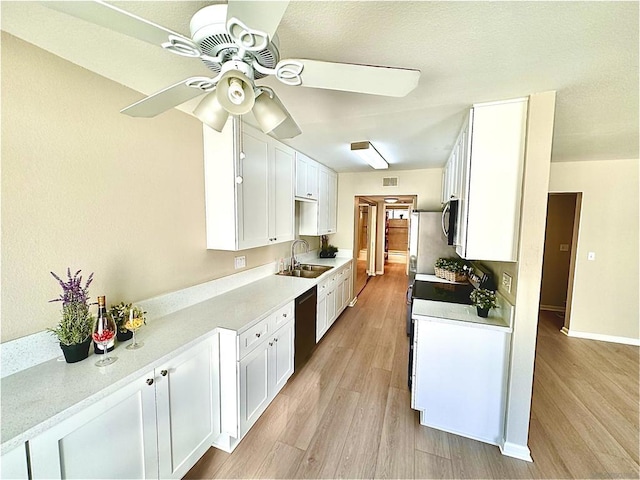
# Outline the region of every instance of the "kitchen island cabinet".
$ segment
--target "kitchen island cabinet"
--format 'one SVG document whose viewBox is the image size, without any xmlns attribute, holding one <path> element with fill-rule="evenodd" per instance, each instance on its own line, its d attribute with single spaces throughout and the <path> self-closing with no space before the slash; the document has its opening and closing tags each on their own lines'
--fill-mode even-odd
<svg viewBox="0 0 640 480">
<path fill-rule="evenodd" d="M 207 248 L 236 251 L 294 240 L 294 150 L 233 117 L 220 134 L 203 124 L 205 171 L 206 221 Z"/>
<path fill-rule="evenodd" d="M 84 410 L 29 441 L 32 475 L 33 479 L 76 478 L 182 478 L 211 445 L 213 437 L 219 433 L 218 340 L 216 336 L 209 338 Z"/>
</svg>

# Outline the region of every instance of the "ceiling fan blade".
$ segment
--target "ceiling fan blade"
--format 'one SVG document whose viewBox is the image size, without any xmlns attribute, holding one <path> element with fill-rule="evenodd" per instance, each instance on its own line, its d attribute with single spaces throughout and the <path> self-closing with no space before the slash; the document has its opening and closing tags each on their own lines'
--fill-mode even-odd
<svg viewBox="0 0 640 480">
<path fill-rule="evenodd" d="M 190 44 L 191 40 L 178 33 L 158 25 L 119 8 L 101 1 L 45 1 L 41 3 L 47 7 L 127 35 L 134 38 L 159 46 L 168 41 L 170 34 Z"/>
<path fill-rule="evenodd" d="M 207 91 L 194 87 L 188 85 L 191 83 L 196 84 L 203 81 L 210 81 L 210 79 L 203 77 L 192 77 L 168 87 L 145 98 L 119 111 L 133 117 L 153 117 L 180 104 L 205 93 Z"/>
<path fill-rule="evenodd" d="M 273 93 L 272 99 L 278 106 L 288 117 L 279 125 L 269 133 L 276 138 L 281 139 L 289 139 L 294 137 L 302 133 L 302 131 L 286 108 L 274 92 Z"/>
<path fill-rule="evenodd" d="M 417 86 L 420 75 L 420 70 L 350 64 L 326 62 L 314 60 L 298 59 L 304 66 L 300 76 L 302 81 L 301 85 L 306 87 L 345 91 L 369 94 L 397 97 L 404 97 Z"/>
<path fill-rule="evenodd" d="M 270 40 L 273 38 L 290 1 L 257 1 L 229 0 L 227 10 L 227 22 L 232 18 L 236 18 L 246 25 L 249 29 L 256 30 L 266 33 Z"/>
</svg>

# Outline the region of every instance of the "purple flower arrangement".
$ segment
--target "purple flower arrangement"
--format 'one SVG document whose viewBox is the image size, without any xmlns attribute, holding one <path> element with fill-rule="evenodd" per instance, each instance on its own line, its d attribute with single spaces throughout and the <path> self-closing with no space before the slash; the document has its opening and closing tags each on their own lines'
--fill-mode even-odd
<svg viewBox="0 0 640 480">
<path fill-rule="evenodd" d="M 62 317 L 58 325 L 54 329 L 47 329 L 57 337 L 62 345 L 71 345 L 83 343 L 90 337 L 93 329 L 93 317 L 89 310 L 89 303 L 88 288 L 93 279 L 93 273 L 89 276 L 83 288 L 82 283 L 81 269 L 72 276 L 69 267 L 67 273 L 68 281 L 64 281 L 52 271 L 51 274 L 59 283 L 62 289 L 62 294 L 57 298 L 49 301 L 52 302 L 62 302 Z"/>
</svg>

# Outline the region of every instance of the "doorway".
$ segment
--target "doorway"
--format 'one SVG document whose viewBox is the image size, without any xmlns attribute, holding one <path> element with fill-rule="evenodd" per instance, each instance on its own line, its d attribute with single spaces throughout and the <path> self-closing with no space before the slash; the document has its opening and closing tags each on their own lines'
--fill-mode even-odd
<svg viewBox="0 0 640 480">
<path fill-rule="evenodd" d="M 408 256 L 409 224 L 409 220 L 410 206 L 405 204 L 385 204 L 385 224 L 384 253 L 385 263 L 397 263 L 406 264 Z"/>
<path fill-rule="evenodd" d="M 371 263 L 375 264 L 375 218 L 376 211 L 374 203 L 368 202 L 365 198 L 356 197 L 355 201 L 356 205 L 356 217 L 354 237 L 354 258 L 356 267 L 355 284 L 355 297 L 363 290 L 370 277 L 376 273 L 371 271 Z M 373 241 L 373 251 L 371 247 Z"/>
<path fill-rule="evenodd" d="M 578 235 L 582 193 L 577 192 L 573 193 L 550 193 L 548 199 L 547 216 L 543 260 L 540 301 L 540 310 L 554 312 L 558 325 L 564 333 L 568 333 L 569 329 Z"/>
</svg>

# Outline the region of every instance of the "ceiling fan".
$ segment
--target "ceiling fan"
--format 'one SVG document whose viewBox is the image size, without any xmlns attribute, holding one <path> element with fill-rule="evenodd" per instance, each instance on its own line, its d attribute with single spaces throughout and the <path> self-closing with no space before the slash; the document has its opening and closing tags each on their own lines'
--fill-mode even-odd
<svg viewBox="0 0 640 480">
<path fill-rule="evenodd" d="M 48 7 L 158 46 L 175 54 L 199 59 L 214 73 L 213 77 L 196 76 L 185 79 L 124 108 L 121 112 L 134 117 L 153 117 L 200 95 L 207 94 L 193 112 L 203 122 L 220 133 L 229 115 L 242 115 L 252 111 L 261 129 L 279 138 L 292 138 L 302 132 L 271 87 L 256 84 L 256 80 L 272 75 L 285 85 L 336 90 L 399 97 L 405 96 L 417 86 L 420 74 L 418 70 L 328 62 L 308 59 L 280 59 L 277 29 L 288 5 L 289 1 L 259 1 L 229 0 L 228 4 L 215 4 L 202 8 L 190 20 L 191 39 L 187 37 L 102 1 L 81 1 L 43 2 Z"/>
</svg>

